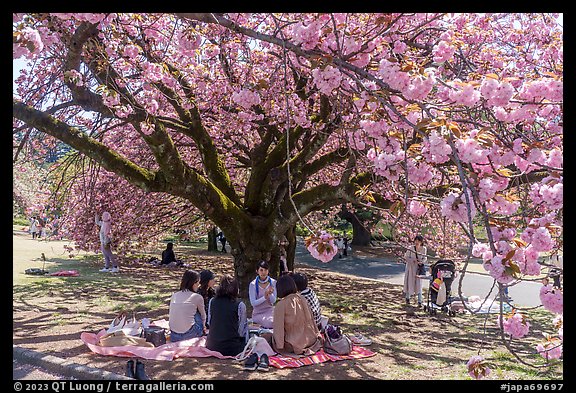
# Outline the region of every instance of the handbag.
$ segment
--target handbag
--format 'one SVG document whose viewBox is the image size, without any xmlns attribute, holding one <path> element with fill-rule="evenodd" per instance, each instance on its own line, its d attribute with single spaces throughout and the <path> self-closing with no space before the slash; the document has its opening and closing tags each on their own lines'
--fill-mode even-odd
<svg viewBox="0 0 576 393">
<path fill-rule="evenodd" d="M 157 326 L 149 326 L 142 329 L 141 336 L 145 338 L 146 342 L 152 343 L 156 347 L 166 344 L 166 338 L 165 329 L 161 327 Z"/>
<path fill-rule="evenodd" d="M 417 271 L 416 275 L 426 276 L 426 269 L 424 263 L 420 263 L 418 255 L 416 251 L 416 248 L 414 248 L 414 250 L 416 257 L 417 263 L 418 261 Z"/>
<path fill-rule="evenodd" d="M 426 274 L 426 269 L 424 264 L 422 263 L 420 264 L 418 264 L 417 275 L 425 276 Z"/>
<path fill-rule="evenodd" d="M 328 335 L 326 335 L 324 340 L 323 347 L 324 352 L 334 355 L 347 355 L 351 353 L 352 349 L 352 343 L 350 339 L 343 333 L 339 338 L 333 338 Z"/>
<path fill-rule="evenodd" d="M 246 360 L 255 350 L 257 344 L 257 340 L 256 335 L 255 335 L 250 336 L 250 337 L 241 353 L 240 353 L 235 356 L 235 360 L 240 361 Z"/>
<path fill-rule="evenodd" d="M 325 353 L 336 355 L 346 355 L 351 353 L 352 349 L 352 343 L 350 339 L 344 334 L 342 332 L 339 326 L 328 324 L 325 329 L 324 336 L 323 349 Z"/>
</svg>

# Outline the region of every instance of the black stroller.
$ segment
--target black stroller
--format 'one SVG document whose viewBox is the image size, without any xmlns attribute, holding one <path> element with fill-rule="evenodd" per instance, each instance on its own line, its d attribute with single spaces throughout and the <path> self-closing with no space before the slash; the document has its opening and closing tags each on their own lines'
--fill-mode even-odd
<svg viewBox="0 0 576 393">
<path fill-rule="evenodd" d="M 456 264 L 451 260 L 439 260 L 431 266 L 431 276 L 426 305 L 422 308 L 431 315 L 435 315 L 438 309 L 444 312 L 447 312 L 449 316 L 453 316 L 457 313 L 451 309 L 449 300 L 451 296 L 451 286 L 456 274 Z M 442 285 L 444 285 L 446 293 L 444 301 L 438 304 L 438 295 Z"/>
</svg>

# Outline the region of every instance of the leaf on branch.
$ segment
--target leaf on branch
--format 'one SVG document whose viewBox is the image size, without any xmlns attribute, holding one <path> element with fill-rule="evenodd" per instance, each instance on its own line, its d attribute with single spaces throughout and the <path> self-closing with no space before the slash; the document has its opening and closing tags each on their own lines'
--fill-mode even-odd
<svg viewBox="0 0 576 393">
<path fill-rule="evenodd" d="M 516 251 L 516 249 L 512 249 L 512 250 L 508 252 L 503 260 L 504 261 L 509 261 L 514 255 Z"/>
<path fill-rule="evenodd" d="M 519 267 L 515 262 L 509 261 L 509 266 L 505 269 L 515 278 L 519 278 L 521 274 L 521 271 Z"/>
<path fill-rule="evenodd" d="M 518 248 L 519 247 L 526 247 L 527 245 L 527 243 L 523 240 L 520 238 L 516 237 L 512 239 L 512 240 Z"/>
<path fill-rule="evenodd" d="M 398 217 L 404 205 L 403 201 L 399 200 L 398 200 L 392 204 L 389 209 L 390 212 L 393 216 Z"/>
<path fill-rule="evenodd" d="M 460 129 L 457 123 L 453 122 L 449 122 L 446 124 L 449 130 L 458 138 L 461 136 Z"/>
<path fill-rule="evenodd" d="M 483 75 L 487 78 L 498 80 L 499 79 L 498 75 L 497 75 L 493 73 L 491 73 Z"/>
<path fill-rule="evenodd" d="M 506 168 L 500 168 L 496 170 L 496 172 L 505 177 L 510 177 L 514 174 L 513 173 L 510 169 Z"/>
</svg>

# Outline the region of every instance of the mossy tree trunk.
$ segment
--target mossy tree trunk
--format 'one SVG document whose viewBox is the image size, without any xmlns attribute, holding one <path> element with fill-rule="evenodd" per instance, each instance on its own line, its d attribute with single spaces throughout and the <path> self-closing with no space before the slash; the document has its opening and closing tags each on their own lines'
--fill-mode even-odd
<svg viewBox="0 0 576 393">
<path fill-rule="evenodd" d="M 217 241 L 216 237 L 217 235 L 216 231 L 216 227 L 212 227 L 208 232 L 208 251 L 214 251 L 212 252 L 218 251 Z"/>
</svg>

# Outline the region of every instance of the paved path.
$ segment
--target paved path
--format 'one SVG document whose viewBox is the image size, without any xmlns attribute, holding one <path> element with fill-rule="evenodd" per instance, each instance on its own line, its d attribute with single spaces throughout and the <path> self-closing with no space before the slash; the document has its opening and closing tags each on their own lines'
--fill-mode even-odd
<svg viewBox="0 0 576 393">
<path fill-rule="evenodd" d="M 388 256 L 376 257 L 356 256 L 353 252 L 341 259 L 335 258 L 328 263 L 324 263 L 312 257 L 301 242 L 297 244 L 296 251 L 296 259 L 300 262 L 316 268 L 378 280 L 392 284 L 403 285 L 404 279 L 404 264 L 400 263 Z M 509 295 L 513 300 L 513 304 L 519 306 L 534 307 L 540 305 L 539 292 L 542 284 L 538 282 L 522 282 L 509 288 Z M 490 293 L 494 279 L 486 275 L 467 272 L 462 281 L 462 294 L 467 297 L 474 295 L 485 297 Z M 459 276 L 455 279 L 451 287 L 453 295 L 458 295 Z M 497 286 L 489 297 L 493 298 L 496 296 Z M 430 282 L 424 281 L 422 287 L 427 288 Z"/>
</svg>

